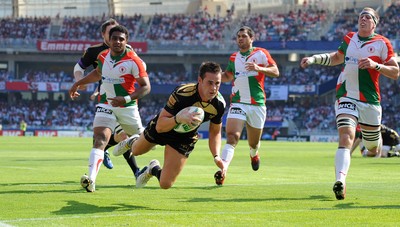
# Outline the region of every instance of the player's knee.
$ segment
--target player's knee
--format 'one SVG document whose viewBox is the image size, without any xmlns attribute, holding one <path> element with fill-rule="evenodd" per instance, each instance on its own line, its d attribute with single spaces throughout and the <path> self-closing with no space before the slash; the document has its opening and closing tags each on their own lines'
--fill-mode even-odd
<svg viewBox="0 0 400 227">
<path fill-rule="evenodd" d="M 370 130 L 362 129 L 362 131 L 363 143 L 366 148 L 371 151 L 374 151 L 379 145 L 381 138 L 381 134 L 379 128 L 377 129 Z"/>
<path fill-rule="evenodd" d="M 258 140 L 257 143 L 253 143 L 251 144 L 249 143 L 250 148 L 253 149 L 258 150 L 260 147 L 260 143 Z"/>
<path fill-rule="evenodd" d="M 95 134 L 93 137 L 94 141 L 94 145 L 95 147 L 99 147 L 106 146 L 108 142 L 106 139 L 106 138 L 104 134 Z"/>
<path fill-rule="evenodd" d="M 240 132 L 228 132 L 226 136 L 227 138 L 227 143 L 232 145 L 234 146 L 238 143 L 240 136 Z"/>
<path fill-rule="evenodd" d="M 161 181 L 159 182 L 160 188 L 164 189 L 168 189 L 172 187 L 173 183 L 174 182 L 166 181 Z"/>
</svg>

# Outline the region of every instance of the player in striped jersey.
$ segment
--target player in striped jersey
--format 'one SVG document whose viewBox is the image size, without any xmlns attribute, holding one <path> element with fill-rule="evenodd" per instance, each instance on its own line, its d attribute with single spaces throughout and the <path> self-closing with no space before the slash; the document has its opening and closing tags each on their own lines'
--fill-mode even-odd
<svg viewBox="0 0 400 227">
<path fill-rule="evenodd" d="M 250 27 L 244 26 L 239 29 L 236 34 L 236 40 L 239 50 L 231 55 L 226 69 L 222 76 L 222 82 L 232 82 L 231 102 L 227 116 L 226 129 L 226 134 L 227 140 L 221 152 L 221 157 L 224 162 L 224 169 L 219 171 L 214 175 L 217 185 L 223 184 L 229 165 L 233 157 L 235 147 L 240 139 L 243 128 L 246 127 L 248 144 L 250 148 L 250 156 L 252 168 L 255 172 L 259 169 L 260 160 L 258 152 L 260 145 L 260 141 L 266 118 L 266 96 L 264 88 L 264 81 L 266 76 L 273 77 L 279 77 L 279 70 L 274 60 L 266 49 L 257 47 L 253 47 L 254 36 L 254 32 Z"/>
<path fill-rule="evenodd" d="M 130 49 L 126 47 L 129 37 L 128 30 L 121 25 L 117 25 L 110 30 L 110 48 L 100 53 L 97 58 L 98 67 L 91 72 L 85 77 L 73 84 L 69 91 L 70 96 L 73 99 L 79 96 L 78 89 L 79 86 L 103 80 L 100 89 L 100 99 L 99 103 L 96 107 L 96 112 L 93 124 L 94 136 L 94 142 L 89 159 L 89 171 L 88 176 L 84 175 L 81 179 L 82 186 L 89 192 L 94 192 L 96 178 L 103 158 L 104 150 L 115 126 L 118 122 L 126 133 L 130 136 L 134 134 L 139 134 L 144 130 L 138 110 L 137 100 L 148 94 L 152 88 L 146 70 L 146 64 Z"/>
<path fill-rule="evenodd" d="M 343 64 L 344 67 L 338 78 L 336 89 L 336 100 L 335 105 L 336 119 L 339 136 L 339 143 L 335 158 L 335 169 L 336 181 L 333 187 L 333 191 L 337 199 L 341 200 L 345 198 L 346 186 L 346 178 L 350 165 L 350 151 L 354 141 L 355 133 L 357 124 L 360 124 L 363 141 L 364 146 L 372 153 L 378 153 L 379 149 L 382 145 L 380 129 L 382 112 L 379 82 L 379 76 L 382 75 L 395 80 L 399 77 L 399 66 L 395 59 L 393 48 L 389 40 L 385 37 L 374 32 L 379 21 L 379 15 L 374 9 L 367 7 L 360 12 L 358 20 L 358 32 L 349 32 L 344 38 L 341 44 L 336 52 L 323 54 L 319 54 L 303 58 L 300 63 L 301 67 L 305 68 L 311 64 L 317 64 L 329 66 L 333 66 Z"/>
<path fill-rule="evenodd" d="M 103 39 L 103 43 L 94 45 L 87 48 L 83 55 L 76 64 L 74 68 L 74 72 L 75 82 L 83 78 L 85 70 L 91 66 L 96 69 L 97 65 L 97 57 L 99 53 L 109 48 L 110 43 L 109 38 L 109 30 L 119 24 L 117 21 L 111 18 L 105 21 L 101 26 L 101 32 Z M 118 123 L 115 127 L 113 134 L 110 138 L 107 145 L 105 149 L 103 163 L 108 169 L 112 169 L 113 165 L 109 154 L 107 150 L 111 147 L 115 145 L 119 142 L 127 138 L 128 138 L 121 126 Z M 134 175 L 137 173 L 136 162 L 135 157 L 131 156 L 129 152 L 123 155 L 131 169 Z M 89 98 L 93 100 L 97 98 L 100 89 L 101 81 L 99 81 L 98 87 L 94 93 Z M 78 89 L 84 89 L 86 86 L 82 86 Z M 132 49 L 128 44 L 127 47 Z"/>
</svg>

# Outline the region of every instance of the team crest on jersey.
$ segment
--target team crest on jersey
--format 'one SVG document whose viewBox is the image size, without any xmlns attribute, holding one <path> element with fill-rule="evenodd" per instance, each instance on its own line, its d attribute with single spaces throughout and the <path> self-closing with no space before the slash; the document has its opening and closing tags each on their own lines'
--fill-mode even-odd
<svg viewBox="0 0 400 227">
<path fill-rule="evenodd" d="M 369 53 L 374 53 L 375 51 L 375 50 L 374 46 L 369 46 L 367 50 Z"/>
<path fill-rule="evenodd" d="M 118 70 L 120 73 L 125 74 L 127 70 L 125 66 L 120 66 Z"/>
</svg>

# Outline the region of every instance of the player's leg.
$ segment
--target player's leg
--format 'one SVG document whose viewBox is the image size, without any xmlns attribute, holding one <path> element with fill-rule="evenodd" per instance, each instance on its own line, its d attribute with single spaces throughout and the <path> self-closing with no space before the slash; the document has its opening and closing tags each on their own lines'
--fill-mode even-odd
<svg viewBox="0 0 400 227">
<path fill-rule="evenodd" d="M 247 138 L 250 149 L 250 156 L 252 168 L 255 172 L 256 171 L 259 169 L 260 162 L 259 153 L 258 151 L 260 146 L 260 141 L 263 129 L 255 128 L 247 124 L 246 126 L 247 134 L 248 138 Z"/>
<path fill-rule="evenodd" d="M 152 173 L 153 171 L 156 175 L 160 175 L 159 180 L 160 187 L 163 189 L 167 189 L 171 188 L 176 181 L 176 180 L 178 176 L 181 172 L 185 164 L 186 164 L 187 158 L 186 156 L 180 153 L 172 147 L 168 145 L 165 146 L 164 155 L 164 163 L 162 172 L 160 168 L 158 171 L 153 168 Z"/>
<path fill-rule="evenodd" d="M 250 156 L 252 169 L 255 171 L 259 170 L 260 160 L 258 151 L 260 146 L 260 141 L 264 126 L 266 118 L 266 108 L 263 106 L 248 106 L 246 111 L 247 119 L 246 127 L 247 133 L 247 138 L 250 149 Z"/>
<path fill-rule="evenodd" d="M 128 137 L 120 125 L 121 124 L 117 124 L 117 125 L 115 128 L 105 149 L 103 163 L 104 167 L 105 165 L 108 169 L 112 169 L 113 167 L 113 166 L 108 150 L 111 147 L 116 145 L 121 141 L 122 141 Z"/>
<path fill-rule="evenodd" d="M 345 198 L 346 188 L 346 178 L 350 165 L 351 158 L 350 151 L 355 139 L 355 135 L 359 113 L 357 103 L 353 100 L 346 98 L 342 98 L 336 101 L 335 103 L 336 123 L 339 134 L 338 149 L 337 147 L 335 158 L 335 176 L 336 180 L 333 187 L 333 191 L 335 195 L 337 200 L 342 200 Z"/>
<path fill-rule="evenodd" d="M 89 169 L 88 175 L 86 180 L 91 183 L 86 187 L 86 190 L 91 192 L 95 191 L 95 186 L 96 178 L 98 174 L 100 167 L 104 157 L 104 150 L 111 136 L 112 131 L 111 129 L 115 127 L 116 122 L 116 118 L 112 111 L 105 111 L 105 109 L 108 109 L 108 106 L 100 104 L 97 105 L 95 116 L 93 123 L 93 137 L 94 141 L 93 143 L 93 147 L 90 154 L 89 161 Z M 81 179 L 81 184 L 83 179 L 87 175 L 84 175 Z"/>
<path fill-rule="evenodd" d="M 85 187 L 88 192 L 94 192 L 95 190 L 95 185 L 96 179 L 102 163 L 104 155 L 104 149 L 108 140 L 108 139 L 111 135 L 111 129 L 106 127 L 94 127 L 94 142 L 93 147 L 91 150 L 89 158 L 88 173 L 88 178 L 87 180 L 91 183 L 86 187 Z"/>
<path fill-rule="evenodd" d="M 363 156 L 370 157 L 379 157 L 381 156 L 382 148 L 382 140 L 380 131 L 380 127 L 378 126 L 362 125 L 360 124 L 362 128 L 363 142 L 364 145 L 367 150 L 365 154 L 363 154 Z"/>
<path fill-rule="evenodd" d="M 131 139 L 135 140 L 137 136 L 138 135 L 142 133 L 144 129 L 139 113 L 138 108 L 137 106 L 134 106 L 130 107 L 122 108 L 117 111 L 118 121 L 120 124 L 123 130 L 127 135 L 132 137 L 126 138 L 120 138 L 123 139 Z M 140 169 L 137 164 L 135 157 L 131 154 L 130 149 L 131 151 L 130 147 L 126 149 L 126 150 L 123 154 L 123 155 L 125 159 L 132 171 L 132 172 L 136 179 Z"/>
<path fill-rule="evenodd" d="M 152 160 L 149 164 L 149 165 L 144 167 L 137 176 L 136 181 L 136 188 L 140 188 L 145 186 L 152 176 L 157 176 L 157 178 L 159 178 L 159 174 L 157 175 L 157 171 L 161 169 L 158 160 Z M 148 141 L 145 137 L 143 133 L 136 140 L 132 141 L 131 148 L 131 155 L 132 157 L 144 154 L 151 150 L 154 146 L 155 144 Z"/>
<path fill-rule="evenodd" d="M 382 137 L 380 127 L 381 127 L 381 123 L 382 111 L 381 106 L 372 105 L 370 104 L 363 103 L 358 105 L 363 108 L 364 111 L 360 113 L 359 122 L 361 127 L 361 131 L 364 145 L 368 151 L 367 156 L 370 157 L 380 157 L 381 153 L 382 143 Z"/>
</svg>

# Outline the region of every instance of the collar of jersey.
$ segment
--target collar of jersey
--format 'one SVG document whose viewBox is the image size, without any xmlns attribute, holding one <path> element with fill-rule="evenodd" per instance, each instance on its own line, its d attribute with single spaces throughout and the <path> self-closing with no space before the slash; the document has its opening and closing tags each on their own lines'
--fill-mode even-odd
<svg viewBox="0 0 400 227">
<path fill-rule="evenodd" d="M 367 41 L 372 39 L 376 34 L 377 33 L 374 33 L 367 37 L 363 37 L 359 36 L 358 32 L 357 35 L 360 41 Z"/>
<path fill-rule="evenodd" d="M 126 54 L 127 50 L 126 48 L 120 55 L 116 56 L 112 56 L 111 53 L 110 51 L 110 58 L 113 60 L 118 61 Z"/>
<path fill-rule="evenodd" d="M 240 52 L 240 53 L 242 56 L 246 56 L 251 55 L 249 54 L 253 51 L 254 47 L 251 47 L 248 51 L 244 52 Z"/>
</svg>

